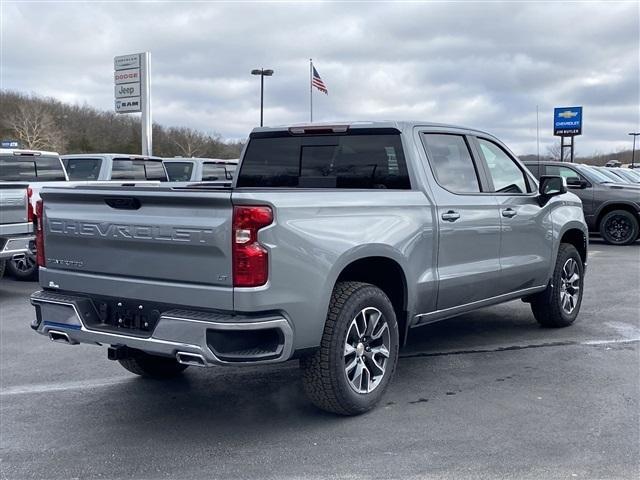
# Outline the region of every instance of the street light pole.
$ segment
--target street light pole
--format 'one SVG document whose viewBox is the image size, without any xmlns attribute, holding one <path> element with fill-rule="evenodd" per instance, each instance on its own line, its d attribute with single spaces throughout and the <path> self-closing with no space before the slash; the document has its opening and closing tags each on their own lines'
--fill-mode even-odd
<svg viewBox="0 0 640 480">
<path fill-rule="evenodd" d="M 275 70 L 269 69 L 260 69 L 255 69 L 251 71 L 251 75 L 260 75 L 261 79 L 260 98 L 260 126 L 263 126 L 263 108 L 264 102 L 263 104 L 264 96 L 264 76 L 272 76 Z"/>
<path fill-rule="evenodd" d="M 635 166 L 635 147 L 636 137 L 640 135 L 640 132 L 633 132 L 628 134 L 629 135 L 633 136 L 632 158 L 631 168 L 633 169 Z"/>
</svg>

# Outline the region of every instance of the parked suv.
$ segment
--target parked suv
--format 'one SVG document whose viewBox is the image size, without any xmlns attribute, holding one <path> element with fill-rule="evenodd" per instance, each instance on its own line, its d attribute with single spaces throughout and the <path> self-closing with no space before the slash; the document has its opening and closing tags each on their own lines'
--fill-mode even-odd
<svg viewBox="0 0 640 480">
<path fill-rule="evenodd" d="M 598 232 L 607 243 L 618 245 L 626 245 L 638 240 L 640 216 L 640 189 L 637 185 L 620 183 L 616 183 L 596 169 L 578 164 L 544 161 L 542 162 L 526 162 L 525 164 L 535 176 L 539 178 L 543 175 L 559 175 L 566 179 L 568 186 L 582 201 L 585 216 L 590 232 Z"/>
<path fill-rule="evenodd" d="M 489 305 L 520 298 L 530 303 L 536 321 L 547 327 L 571 326 L 580 311 L 587 254 L 587 229 L 579 198 L 568 192 L 561 176 L 543 176 L 539 184 L 501 141 L 481 131 L 427 123 L 382 122 L 340 125 L 315 125 L 256 129 L 252 132 L 232 187 L 188 183 L 116 188 L 90 186 L 47 189 L 39 206 L 37 231 L 44 248 L 39 251 L 41 290 L 30 297 L 37 311 L 31 328 L 53 340 L 69 344 L 109 345 L 108 356 L 136 375 L 169 378 L 192 366 L 265 364 L 299 358 L 306 395 L 320 408 L 348 416 L 372 409 L 389 385 L 397 364 L 399 347 L 414 328 Z"/>
</svg>

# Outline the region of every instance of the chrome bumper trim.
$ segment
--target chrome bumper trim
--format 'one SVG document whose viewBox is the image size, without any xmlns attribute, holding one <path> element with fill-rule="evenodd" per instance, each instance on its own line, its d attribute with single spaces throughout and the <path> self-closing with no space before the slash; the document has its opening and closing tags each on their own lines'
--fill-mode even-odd
<svg viewBox="0 0 640 480">
<path fill-rule="evenodd" d="M 31 253 L 29 246 L 30 242 L 34 240 L 34 235 L 29 236 L 13 237 L 9 237 L 4 245 L 0 251 L 0 259 L 10 259 L 17 255 L 22 255 Z"/>
<path fill-rule="evenodd" d="M 48 336 L 50 330 L 65 332 L 71 344 L 80 343 L 122 345 L 149 353 L 174 357 L 179 353 L 199 355 L 205 360 L 206 366 L 221 365 L 251 365 L 283 362 L 289 359 L 293 352 L 293 331 L 288 321 L 282 316 L 268 314 L 258 320 L 237 322 L 236 317 L 231 315 L 216 315 L 217 321 L 209 321 L 185 316 L 161 315 L 151 337 L 145 338 L 89 329 L 84 323 L 72 296 L 45 291 L 38 291 L 31 295 L 30 302 L 37 307 L 41 307 L 45 304 L 59 305 L 71 308 L 72 319 L 75 323 L 48 322 L 44 317 L 39 324 L 31 324 L 37 333 Z M 270 328 L 278 328 L 283 334 L 283 345 L 278 358 L 263 360 L 226 361 L 217 357 L 207 344 L 206 333 L 209 328 L 220 330 L 251 331 Z M 197 312 L 193 312 L 195 317 L 202 316 Z M 218 321 L 226 318 L 230 321 Z M 179 312 L 175 310 L 166 313 Z"/>
</svg>

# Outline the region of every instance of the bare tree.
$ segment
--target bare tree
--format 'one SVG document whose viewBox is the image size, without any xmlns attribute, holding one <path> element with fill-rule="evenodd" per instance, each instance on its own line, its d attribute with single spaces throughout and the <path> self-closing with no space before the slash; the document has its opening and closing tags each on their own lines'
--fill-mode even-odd
<svg viewBox="0 0 640 480">
<path fill-rule="evenodd" d="M 22 146 L 24 148 L 36 150 L 61 150 L 64 145 L 64 141 L 61 130 L 57 126 L 53 116 L 40 104 L 33 102 L 20 104 L 14 113 L 10 114 L 5 121 L 8 127 L 17 138 Z"/>
<path fill-rule="evenodd" d="M 554 161 L 560 161 L 561 157 L 561 145 L 558 143 L 554 143 L 554 144 L 547 146 L 546 150 L 547 154 L 547 157 Z"/>
<path fill-rule="evenodd" d="M 171 128 L 169 131 L 169 136 L 180 151 L 181 155 L 185 157 L 197 157 L 203 155 L 207 148 L 210 141 L 207 135 L 192 129 L 184 127 L 179 128 Z"/>
</svg>

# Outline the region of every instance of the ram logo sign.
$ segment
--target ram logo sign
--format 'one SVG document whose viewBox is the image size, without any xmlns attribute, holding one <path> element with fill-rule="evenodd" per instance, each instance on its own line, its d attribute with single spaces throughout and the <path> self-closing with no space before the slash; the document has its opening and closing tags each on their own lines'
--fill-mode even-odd
<svg viewBox="0 0 640 480">
<path fill-rule="evenodd" d="M 572 136 L 581 135 L 582 131 L 582 106 L 578 107 L 562 107 L 554 109 L 554 135 L 559 136 Z"/>
</svg>

